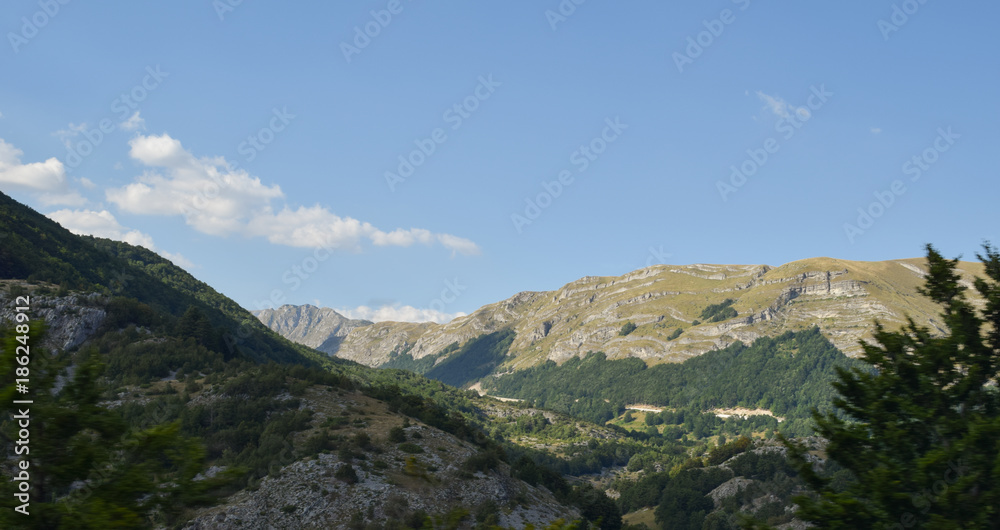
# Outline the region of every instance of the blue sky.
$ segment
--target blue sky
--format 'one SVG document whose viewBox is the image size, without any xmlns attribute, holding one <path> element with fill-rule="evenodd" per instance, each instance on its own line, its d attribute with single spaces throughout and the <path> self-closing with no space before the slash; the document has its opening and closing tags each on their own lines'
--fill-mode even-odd
<svg viewBox="0 0 1000 530">
<path fill-rule="evenodd" d="M 443 320 L 526 290 L 549 290 L 586 275 L 618 275 L 655 263 L 784 263 L 816 255 L 870 261 L 919 256 L 928 241 L 948 255 L 972 258 L 984 239 L 999 241 L 996 166 L 1000 136 L 998 3 L 983 1 L 764 2 L 757 0 L 686 2 L 567 0 L 443 3 L 412 1 L 321 2 L 183 1 L 156 2 L 6 1 L 1 12 L 0 189 L 73 230 L 145 244 L 252 310 L 276 303 L 323 305 L 373 319 Z"/>
</svg>

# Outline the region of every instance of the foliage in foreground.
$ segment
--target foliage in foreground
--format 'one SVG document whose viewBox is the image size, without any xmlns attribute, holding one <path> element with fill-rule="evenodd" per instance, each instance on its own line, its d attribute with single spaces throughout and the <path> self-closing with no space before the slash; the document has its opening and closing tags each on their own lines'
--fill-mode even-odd
<svg viewBox="0 0 1000 530">
<path fill-rule="evenodd" d="M 848 414 L 846 419 L 831 413 L 814 415 L 819 434 L 828 440 L 828 457 L 850 471 L 855 479 L 845 488 L 836 487 L 830 479 L 820 477 L 805 460 L 805 448 L 788 440 L 784 441 L 799 463 L 799 470 L 812 487 L 813 494 L 798 498 L 799 517 L 822 528 L 1000 528 L 1000 395 L 995 384 L 1000 376 L 1000 254 L 987 243 L 980 257 L 988 278 L 977 278 L 974 285 L 986 304 L 980 311 L 966 299 L 957 268 L 958 260 L 946 260 L 931 246 L 926 247 L 929 272 L 922 293 L 942 306 L 947 335 L 934 338 L 928 329 L 912 322 L 901 332 L 887 332 L 880 325 L 875 336 L 878 345 L 864 344 L 864 358 L 877 372 L 838 369 L 836 408 Z"/>
</svg>

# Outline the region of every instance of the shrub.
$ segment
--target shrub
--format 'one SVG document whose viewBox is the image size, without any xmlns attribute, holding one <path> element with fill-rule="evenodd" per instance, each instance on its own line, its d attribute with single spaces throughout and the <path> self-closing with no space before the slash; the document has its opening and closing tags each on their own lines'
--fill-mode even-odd
<svg viewBox="0 0 1000 530">
<path fill-rule="evenodd" d="M 370 436 L 365 432 L 357 432 L 354 436 L 354 445 L 361 449 L 366 450 L 371 449 L 372 445 Z"/>
<path fill-rule="evenodd" d="M 406 437 L 405 432 L 403 428 L 398 426 L 392 428 L 389 432 L 388 438 L 389 442 L 394 443 L 400 443 L 406 441 Z"/>
<path fill-rule="evenodd" d="M 398 449 L 406 453 L 413 454 L 424 453 L 423 449 L 419 446 L 410 442 L 406 442 L 402 443 L 398 446 Z"/>
<path fill-rule="evenodd" d="M 625 323 L 619 332 L 619 336 L 627 336 L 637 328 L 636 324 L 630 321 L 629 320 L 626 324 Z"/>
<path fill-rule="evenodd" d="M 740 436 L 742 437 L 714 448 L 710 453 L 706 462 L 710 465 L 718 465 L 732 457 L 745 451 L 751 446 L 752 442 L 750 438 L 746 436 Z"/>
<path fill-rule="evenodd" d="M 354 484 L 358 482 L 358 477 L 356 471 L 352 465 L 348 463 L 346 463 L 338 468 L 334 474 L 335 478 L 349 484 Z"/>
<path fill-rule="evenodd" d="M 728 298 L 718 304 L 713 304 L 706 307 L 702 312 L 700 317 L 709 321 L 710 322 L 717 322 L 736 317 L 738 314 L 736 310 L 731 307 L 736 301 L 732 299 Z"/>
<path fill-rule="evenodd" d="M 485 472 L 491 469 L 495 469 L 499 464 L 500 458 L 496 450 L 482 450 L 471 456 L 462 463 L 462 468 L 468 471 L 473 472 L 480 471 Z"/>
</svg>

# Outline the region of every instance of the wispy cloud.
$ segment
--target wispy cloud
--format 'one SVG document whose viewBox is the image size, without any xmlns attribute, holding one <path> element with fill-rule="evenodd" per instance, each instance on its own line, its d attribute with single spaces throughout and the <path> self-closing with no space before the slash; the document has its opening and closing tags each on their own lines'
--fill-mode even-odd
<svg viewBox="0 0 1000 530">
<path fill-rule="evenodd" d="M 882 131 L 882 129 L 877 127 L 872 127 L 869 131 L 873 134 L 880 134 Z"/>
<path fill-rule="evenodd" d="M 52 135 L 57 137 L 67 148 L 71 148 L 74 137 L 75 138 L 87 130 L 87 124 L 85 123 L 75 124 L 70 122 L 65 129 L 58 130 L 52 133 Z"/>
<path fill-rule="evenodd" d="M 135 137 L 130 142 L 130 156 L 148 169 L 131 184 L 107 190 L 107 199 L 126 212 L 147 215 L 182 215 L 188 224 L 200 232 L 217 236 L 239 235 L 265 238 L 271 243 L 294 247 L 323 247 L 358 252 L 366 242 L 376 246 L 440 245 L 455 254 L 474 255 L 480 252 L 478 245 L 467 239 L 419 228 L 395 229 L 387 232 L 360 220 L 339 216 L 321 205 L 290 207 L 286 205 L 276 206 L 275 202 L 286 198 L 278 185 L 269 186 L 242 170 L 233 170 L 223 157 L 196 157 L 168 134 Z"/>
<path fill-rule="evenodd" d="M 808 119 L 811 115 L 809 110 L 805 107 L 796 107 L 790 104 L 782 98 L 766 94 L 758 90 L 756 94 L 765 104 L 764 108 L 778 117 L 788 119 L 794 116 L 799 119 Z"/>
<path fill-rule="evenodd" d="M 133 131 L 141 129 L 145 131 L 145 123 L 144 119 L 140 115 L 140 111 L 136 111 L 135 113 L 126 120 L 118 124 L 120 128 L 126 131 Z"/>
</svg>

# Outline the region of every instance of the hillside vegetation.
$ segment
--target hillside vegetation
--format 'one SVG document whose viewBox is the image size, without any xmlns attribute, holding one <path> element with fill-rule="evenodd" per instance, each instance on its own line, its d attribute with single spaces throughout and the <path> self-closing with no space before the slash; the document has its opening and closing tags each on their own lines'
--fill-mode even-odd
<svg viewBox="0 0 1000 530">
<path fill-rule="evenodd" d="M 592 487 L 570 484 L 559 474 L 529 459 L 513 460 L 506 448 L 488 435 L 459 390 L 409 374 L 404 385 L 384 378 L 392 374 L 334 359 L 280 337 L 228 298 L 151 252 L 122 243 L 75 235 L 0 193 L 0 325 L 5 337 L 0 343 L 0 436 L 4 446 L 3 475 L 14 477 L 18 460 L 30 464 L 30 517 L 15 512 L 17 482 L 0 483 L 0 526 L 7 528 L 173 528 L 192 520 L 227 527 L 339 525 L 343 527 L 433 528 L 544 525 L 557 519 L 600 520 L 616 529 L 621 517 L 610 498 L 598 516 Z M 11 405 L 14 394 L 31 400 L 30 453 L 14 453 L 20 428 Z M 15 298 L 26 297 L 31 325 L 15 327 Z M 15 360 L 26 343 L 32 349 L 29 367 Z M 27 378 L 29 394 L 15 394 L 15 378 Z M 316 482 L 286 481 L 307 468 Z M 305 510 L 307 502 L 323 502 L 324 511 Z M 358 509 L 357 498 L 369 499 L 368 509 Z"/>
<path fill-rule="evenodd" d="M 34 283 L 43 282 L 54 287 L 52 292 L 65 294 L 70 290 L 86 293 L 97 292 L 110 299 L 111 318 L 121 320 L 114 323 L 122 326 L 129 321 L 139 319 L 137 325 L 150 325 L 154 319 L 171 326 L 187 313 L 193 318 L 204 318 L 200 336 L 219 343 L 228 357 L 243 356 L 258 362 L 275 362 L 326 365 L 331 364 L 328 357 L 289 341 L 272 332 L 247 311 L 203 282 L 151 251 L 124 243 L 104 239 L 74 235 L 53 221 L 0 193 L 0 234 L 4 235 L 0 249 L 0 279 L 20 279 Z"/>
<path fill-rule="evenodd" d="M 861 354 L 860 340 L 871 340 L 876 318 L 890 329 L 899 329 L 909 316 L 938 333 L 943 333 L 938 307 L 917 293 L 925 274 L 923 259 L 863 262 L 814 257 L 776 267 L 761 265 L 657 265 L 616 277 L 585 277 L 554 291 L 521 293 L 444 324 L 382 322 L 352 329 L 332 354 L 371 366 L 382 366 L 404 353 L 417 362 L 435 356 L 438 363 L 448 347 L 509 328 L 516 334 L 507 357 L 496 371 L 519 370 L 552 361 L 559 363 L 599 350 L 610 359 L 637 358 L 649 365 L 681 361 L 740 342 L 748 344 L 761 337 L 776 337 L 788 331 L 801 331 L 814 327 L 849 357 Z M 968 287 L 974 275 L 982 272 L 982 264 L 961 261 L 956 268 Z"/>
<path fill-rule="evenodd" d="M 639 403 L 685 411 L 692 416 L 720 408 L 766 409 L 787 419 L 781 430 L 792 435 L 810 434 L 811 409 L 828 410 L 835 392 L 830 383 L 836 379 L 836 369 L 863 365 L 842 355 L 815 327 L 801 332 L 788 332 L 776 338 L 762 338 L 747 346 L 740 343 L 690 359 L 682 363 L 649 366 L 637 359 L 610 360 L 602 353 L 591 353 L 585 359 L 574 358 L 560 365 L 550 361 L 543 365 L 484 380 L 482 386 L 490 394 L 528 400 L 540 406 L 597 422 L 604 422 L 618 415 L 629 404 Z M 665 412 L 671 423 L 676 423 L 676 412 Z"/>
</svg>

